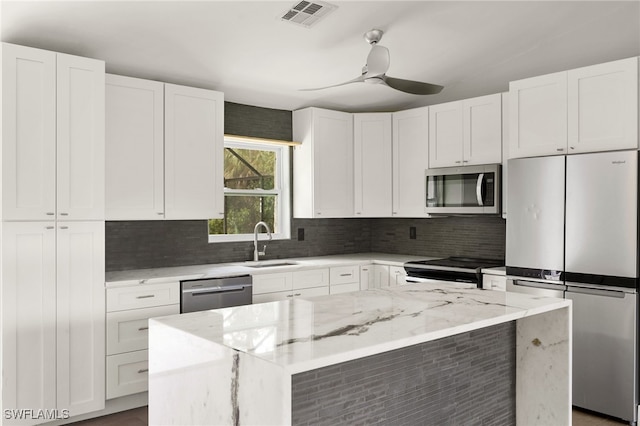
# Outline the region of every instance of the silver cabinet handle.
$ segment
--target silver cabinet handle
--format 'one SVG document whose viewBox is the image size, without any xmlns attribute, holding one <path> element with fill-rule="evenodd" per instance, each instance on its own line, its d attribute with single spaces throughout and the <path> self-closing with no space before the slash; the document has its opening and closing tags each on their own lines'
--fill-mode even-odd
<svg viewBox="0 0 640 426">
<path fill-rule="evenodd" d="M 70 214 L 63 212 L 59 214 L 62 216 L 67 216 Z"/>
<path fill-rule="evenodd" d="M 145 295 L 143 296 L 138 296 L 135 298 L 139 299 L 152 298 L 156 296 L 154 295 Z"/>
<path fill-rule="evenodd" d="M 456 164 L 459 164 L 463 161 L 455 161 Z"/>
<path fill-rule="evenodd" d="M 569 148 L 572 149 L 572 150 L 576 148 L 572 146 Z"/>
<path fill-rule="evenodd" d="M 294 296 L 301 296 L 301 293 L 296 293 L 298 294 L 294 294 Z"/>
<path fill-rule="evenodd" d="M 164 213 L 162 212 L 157 212 L 157 215 L 164 215 Z"/>
<path fill-rule="evenodd" d="M 60 226 L 60 230 L 61 229 L 65 230 L 68 229 L 68 226 Z"/>
<path fill-rule="evenodd" d="M 292 298 L 294 296 L 292 295 L 287 295 L 286 297 Z"/>
<path fill-rule="evenodd" d="M 52 226 L 46 226 L 46 229 L 53 229 L 56 227 Z"/>
<path fill-rule="evenodd" d="M 47 211 L 46 215 L 52 216 L 56 214 L 53 212 L 48 212 Z"/>
<path fill-rule="evenodd" d="M 148 368 L 146 369 L 142 369 L 138 370 L 138 374 L 148 373 L 146 372 L 148 372 Z"/>
<path fill-rule="evenodd" d="M 563 152 L 565 150 L 562 148 L 557 148 L 556 150 L 559 152 Z"/>
<path fill-rule="evenodd" d="M 343 273 L 345 274 L 340 274 L 340 276 L 347 277 L 345 276 L 350 276 L 353 274 L 349 273 Z"/>
<path fill-rule="evenodd" d="M 468 163 L 468 160 L 463 160 L 462 163 Z"/>
<path fill-rule="evenodd" d="M 148 330 L 149 327 L 147 325 L 146 327 L 142 327 L 138 328 L 138 331 L 143 331 Z"/>
</svg>

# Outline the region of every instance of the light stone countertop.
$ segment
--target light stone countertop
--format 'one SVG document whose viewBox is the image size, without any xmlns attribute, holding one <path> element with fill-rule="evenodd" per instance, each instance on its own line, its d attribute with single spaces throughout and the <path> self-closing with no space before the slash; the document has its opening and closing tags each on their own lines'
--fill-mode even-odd
<svg viewBox="0 0 640 426">
<path fill-rule="evenodd" d="M 405 262 L 419 260 L 435 259 L 438 257 L 377 253 L 359 253 L 353 254 L 265 260 L 260 262 L 276 262 L 280 261 L 295 262 L 295 265 L 262 267 L 258 268 L 248 266 L 254 262 L 238 262 L 143 269 L 106 272 L 106 287 L 121 286 L 193 279 L 224 277 L 247 274 L 255 275 L 260 274 L 291 271 L 357 264 L 365 265 L 370 264 L 384 264 L 402 267 Z"/>
<path fill-rule="evenodd" d="M 293 374 L 446 337 L 567 307 L 572 303 L 563 299 L 537 297 L 516 293 L 485 291 L 453 283 L 444 284 L 418 283 L 383 289 L 375 289 L 349 293 L 233 307 L 155 318 L 149 324 L 157 323 L 182 332 L 185 339 L 205 340 L 278 365 Z"/>
</svg>

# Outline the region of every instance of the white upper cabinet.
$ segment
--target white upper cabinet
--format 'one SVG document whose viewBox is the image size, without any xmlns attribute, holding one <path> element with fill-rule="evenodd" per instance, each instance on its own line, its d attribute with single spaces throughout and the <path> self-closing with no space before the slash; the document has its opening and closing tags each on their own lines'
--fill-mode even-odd
<svg viewBox="0 0 640 426">
<path fill-rule="evenodd" d="M 354 132 L 354 212 L 356 217 L 390 217 L 392 212 L 392 117 L 390 113 L 359 113 L 353 115 Z"/>
<path fill-rule="evenodd" d="M 224 213 L 223 172 L 224 140 L 224 95 L 220 92 L 108 74 L 106 88 L 106 161 L 107 165 L 106 190 L 106 211 L 108 220 L 152 220 L 165 219 L 188 220 L 222 218 Z"/>
<path fill-rule="evenodd" d="M 568 141 L 569 153 L 590 152 L 603 150 L 638 149 L 638 58 L 621 60 L 568 71 Z"/>
<path fill-rule="evenodd" d="M 294 218 L 329 218 L 352 217 L 354 213 L 354 180 L 353 119 L 351 114 L 347 113 L 316 108 L 307 108 L 293 112 L 293 139 L 303 143 L 294 148 L 293 208 Z"/>
<path fill-rule="evenodd" d="M 2 91 L 3 105 L 2 158 L 3 220 L 104 220 L 104 62 L 15 45 L 2 44 Z"/>
<path fill-rule="evenodd" d="M 105 166 L 105 63 L 101 61 L 63 54 L 57 54 L 57 215 L 59 220 L 104 220 Z"/>
<path fill-rule="evenodd" d="M 164 125 L 165 145 L 165 218 L 182 220 L 197 219 L 222 218 L 224 214 L 223 171 L 224 139 L 224 98 L 221 92 L 169 84 L 165 84 L 165 121 Z"/>
<path fill-rule="evenodd" d="M 392 185 L 392 217 L 424 217 L 429 216 L 424 212 L 425 194 L 425 183 L 424 172 L 428 167 L 429 146 L 428 142 L 429 132 L 429 107 L 424 107 L 393 113 Z"/>
<path fill-rule="evenodd" d="M 485 96 L 430 106 L 429 111 L 429 164 L 430 168 L 501 163 L 502 157 L 502 103 L 500 94 L 494 94 Z"/>
<path fill-rule="evenodd" d="M 2 203 L 2 220 L 51 220 L 55 218 L 56 208 L 56 53 L 9 44 L 2 44 Z"/>
<path fill-rule="evenodd" d="M 638 148 L 638 58 L 627 59 L 511 82 L 510 87 L 510 141 L 509 154 L 510 158 L 564 154 Z"/>
<path fill-rule="evenodd" d="M 163 133 L 164 115 L 164 84 L 160 82 L 107 74 L 106 82 L 106 220 L 155 220 L 164 218 L 164 138 Z"/>
<path fill-rule="evenodd" d="M 456 101 L 441 104 L 433 105 L 429 108 L 429 168 L 456 166 L 462 165 L 463 161 L 463 116 L 462 101 Z"/>
<path fill-rule="evenodd" d="M 567 110 L 567 86 L 566 73 L 562 72 L 511 82 L 509 88 L 510 106 L 510 141 L 509 154 L 510 158 L 561 154 L 566 153 L 567 139 L 567 122 L 566 118 Z"/>
<path fill-rule="evenodd" d="M 468 165 L 493 164 L 502 163 L 502 96 L 500 93 L 463 100 L 463 164 Z"/>
</svg>

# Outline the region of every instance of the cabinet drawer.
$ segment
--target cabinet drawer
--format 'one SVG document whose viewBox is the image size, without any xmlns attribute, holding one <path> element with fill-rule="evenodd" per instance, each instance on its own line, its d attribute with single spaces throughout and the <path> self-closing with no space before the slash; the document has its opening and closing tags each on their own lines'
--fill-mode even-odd
<svg viewBox="0 0 640 426">
<path fill-rule="evenodd" d="M 291 291 L 286 291 L 284 292 L 275 292 L 258 294 L 254 294 L 252 302 L 254 304 L 272 302 L 277 301 L 288 300 L 292 294 Z"/>
<path fill-rule="evenodd" d="M 180 314 L 180 304 L 156 307 L 107 313 L 106 318 L 107 326 L 106 330 L 107 342 L 107 355 L 111 355 L 121 353 L 147 349 L 148 345 L 148 319 L 154 317 L 176 314 Z"/>
<path fill-rule="evenodd" d="M 110 288 L 106 289 L 107 295 L 107 312 L 121 311 L 125 310 L 167 305 L 180 303 L 180 286 L 179 282 L 167 282 L 169 283 L 147 284 L 143 284 L 135 286 Z"/>
<path fill-rule="evenodd" d="M 148 350 L 139 351 L 107 356 L 106 361 L 107 385 L 106 393 L 108 399 L 114 398 L 146 391 L 148 390 Z"/>
<path fill-rule="evenodd" d="M 292 272 L 286 272 L 284 273 L 279 273 L 255 275 L 252 277 L 253 287 L 253 294 L 259 294 L 286 291 L 291 291 L 292 287 Z"/>
<path fill-rule="evenodd" d="M 320 287 L 329 285 L 329 268 L 324 268 L 322 269 L 318 269 L 301 271 L 297 271 L 292 273 L 293 277 L 292 285 L 294 290 L 299 289 Z"/>
<path fill-rule="evenodd" d="M 330 268 L 330 284 L 333 285 L 360 282 L 359 273 L 360 267 L 357 265 L 351 265 L 349 266 L 334 267 Z"/>
<path fill-rule="evenodd" d="M 302 298 L 307 297 L 313 297 L 318 296 L 329 295 L 329 286 L 320 287 L 301 289 L 297 290 L 293 292 L 293 297 L 300 297 Z"/>
<path fill-rule="evenodd" d="M 360 291 L 360 284 L 358 283 L 350 283 L 346 284 L 332 285 L 330 287 L 330 294 L 337 294 L 351 292 L 356 291 Z"/>
</svg>

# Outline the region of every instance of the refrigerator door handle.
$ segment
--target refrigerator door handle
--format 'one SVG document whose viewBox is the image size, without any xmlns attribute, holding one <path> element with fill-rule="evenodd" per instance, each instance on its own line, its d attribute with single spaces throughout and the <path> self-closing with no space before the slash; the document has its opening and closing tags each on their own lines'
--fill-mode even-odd
<svg viewBox="0 0 640 426">
<path fill-rule="evenodd" d="M 485 174 L 481 172 L 478 176 L 476 187 L 476 194 L 478 206 L 484 206 L 482 190 L 482 187 L 484 179 Z"/>
<path fill-rule="evenodd" d="M 567 288 L 567 292 L 574 293 L 578 293 L 590 295 L 618 298 L 625 298 L 625 292 L 616 290 L 602 289 L 591 288 L 583 287 L 578 287 L 569 285 Z"/>
</svg>

